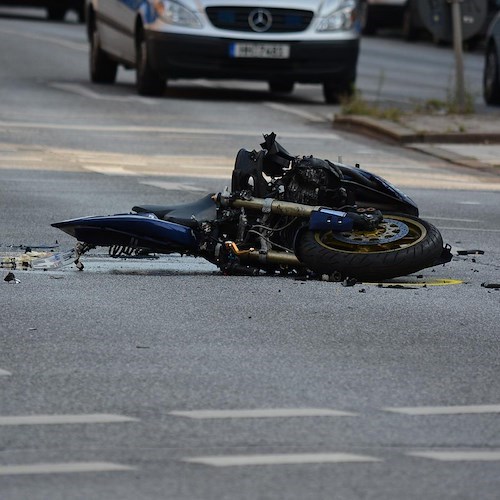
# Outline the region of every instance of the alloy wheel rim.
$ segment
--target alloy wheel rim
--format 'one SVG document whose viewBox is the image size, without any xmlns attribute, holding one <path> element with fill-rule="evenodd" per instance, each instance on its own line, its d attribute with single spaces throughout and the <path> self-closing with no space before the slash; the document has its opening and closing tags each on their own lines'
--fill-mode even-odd
<svg viewBox="0 0 500 500">
<path fill-rule="evenodd" d="M 421 223 L 415 220 L 400 216 L 395 216 L 391 215 L 390 218 L 386 218 L 379 227 L 374 231 L 369 232 L 363 231 L 353 231 L 349 233 L 336 233 L 330 232 L 324 233 L 316 232 L 315 237 L 316 241 L 322 246 L 328 249 L 348 253 L 382 253 L 391 252 L 404 249 L 415 245 L 421 242 L 427 236 L 427 230 Z"/>
</svg>

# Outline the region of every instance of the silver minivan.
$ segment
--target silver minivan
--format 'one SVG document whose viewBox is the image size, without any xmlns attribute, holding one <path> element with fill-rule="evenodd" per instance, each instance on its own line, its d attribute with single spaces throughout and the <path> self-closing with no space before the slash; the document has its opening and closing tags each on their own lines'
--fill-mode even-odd
<svg viewBox="0 0 500 500">
<path fill-rule="evenodd" d="M 136 71 L 137 91 L 142 95 L 156 96 L 163 93 L 167 80 L 183 78 L 243 79 L 267 81 L 272 92 L 291 93 L 296 82 L 322 84 L 326 102 L 338 102 L 340 96 L 351 93 L 355 84 L 360 35 L 358 0 L 87 0 L 86 7 L 87 32 L 90 43 L 90 76 L 94 83 L 114 83 L 119 64 Z"/>
</svg>

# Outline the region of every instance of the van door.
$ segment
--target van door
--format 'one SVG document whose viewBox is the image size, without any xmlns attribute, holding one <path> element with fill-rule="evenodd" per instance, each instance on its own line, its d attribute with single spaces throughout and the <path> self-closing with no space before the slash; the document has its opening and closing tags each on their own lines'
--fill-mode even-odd
<svg viewBox="0 0 500 500">
<path fill-rule="evenodd" d="M 98 14 L 99 32 L 101 39 L 103 49 L 115 56 L 119 60 L 131 63 L 135 62 L 135 49 L 134 34 L 135 22 L 139 8 L 142 4 L 146 3 L 145 0 L 100 0 L 97 4 L 98 8 Z"/>
</svg>

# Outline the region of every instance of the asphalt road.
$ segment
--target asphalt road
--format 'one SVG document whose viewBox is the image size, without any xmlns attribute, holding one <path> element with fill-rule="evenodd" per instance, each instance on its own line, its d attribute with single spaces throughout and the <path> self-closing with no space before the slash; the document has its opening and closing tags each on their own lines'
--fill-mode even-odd
<svg viewBox="0 0 500 500">
<path fill-rule="evenodd" d="M 0 254 L 18 255 L 21 245 L 71 247 L 71 240 L 50 226 L 50 222 L 82 215 L 128 212 L 133 204 L 187 201 L 226 185 L 238 148 L 257 148 L 261 133 L 275 130 L 288 151 L 356 162 L 402 186 L 419 204 L 422 216 L 436 224 L 454 251 L 480 249 L 485 254 L 456 256 L 451 263 L 384 285 L 364 284 L 344 288 L 341 284 L 273 277 L 225 277 L 201 260 L 170 256 L 155 260 L 113 260 L 101 251 L 88 255 L 83 273 L 70 266 L 54 271 L 15 271 L 19 284 L 0 283 L 2 314 L 0 329 L 0 496 L 2 500 L 151 499 L 195 500 L 230 499 L 497 499 L 500 486 L 499 290 L 482 287 L 482 282 L 500 282 L 499 178 L 462 168 L 404 149 L 331 129 L 331 117 L 336 108 L 322 104 L 320 88 L 301 85 L 290 98 L 271 96 L 263 84 L 194 81 L 174 83 L 161 100 L 138 98 L 133 91 L 133 75 L 123 72 L 114 87 L 89 85 L 87 77 L 87 50 L 81 25 L 0 16 L 0 191 L 1 209 Z M 386 49 L 399 53 L 402 65 L 409 46 L 397 40 L 372 38 L 364 47 L 359 83 L 369 93 L 377 56 L 382 68 Z M 446 54 L 445 49 L 419 43 L 415 49 L 423 60 Z M 408 83 L 402 82 L 393 95 L 409 96 Z M 445 78 L 444 64 L 436 64 L 433 71 Z M 470 54 L 474 65 L 481 65 L 481 54 Z"/>
</svg>

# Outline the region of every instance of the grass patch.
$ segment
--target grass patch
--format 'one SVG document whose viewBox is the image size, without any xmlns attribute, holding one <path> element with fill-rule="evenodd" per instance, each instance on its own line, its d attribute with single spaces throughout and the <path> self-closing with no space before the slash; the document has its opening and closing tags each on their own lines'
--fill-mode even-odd
<svg viewBox="0 0 500 500">
<path fill-rule="evenodd" d="M 363 99 L 360 91 L 356 90 L 352 96 L 346 97 L 341 100 L 341 110 L 344 115 L 360 115 L 367 116 L 379 119 L 384 119 L 396 122 L 399 122 L 403 113 L 400 108 L 392 107 L 383 107 L 375 103 L 370 103 Z"/>
</svg>

